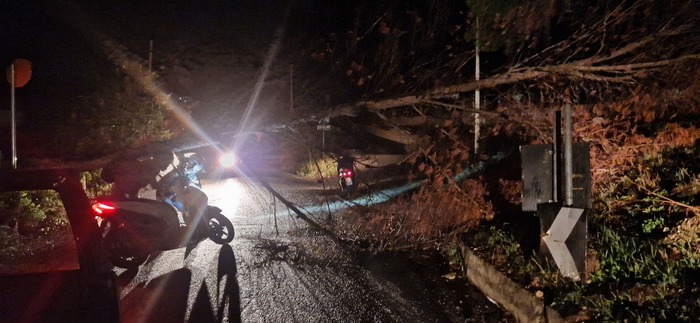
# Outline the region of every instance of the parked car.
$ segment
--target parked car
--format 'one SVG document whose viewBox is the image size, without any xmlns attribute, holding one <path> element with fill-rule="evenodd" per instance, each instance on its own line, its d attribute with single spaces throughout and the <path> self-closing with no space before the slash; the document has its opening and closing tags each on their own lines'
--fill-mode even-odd
<svg viewBox="0 0 700 323">
<path fill-rule="evenodd" d="M 0 172 L 0 291 L 0 322 L 119 322 L 119 297 L 115 274 L 102 249 L 101 239 L 97 225 L 90 213 L 90 202 L 82 186 L 78 172 L 64 169 L 53 170 L 21 170 Z"/>
<path fill-rule="evenodd" d="M 238 173 L 237 169 L 241 162 L 240 158 L 235 152 L 218 142 L 213 142 L 194 145 L 190 145 L 189 148 L 185 148 L 180 150 L 184 155 L 195 154 L 203 158 L 204 170 L 203 177 L 225 177 L 232 176 Z"/>
<path fill-rule="evenodd" d="M 219 136 L 219 140 L 186 143 L 176 149 L 184 154 L 195 153 L 204 158 L 204 178 L 224 178 L 243 175 L 249 176 L 254 174 L 244 174 L 245 170 L 263 173 L 277 168 L 278 158 L 281 153 L 274 139 L 262 132 L 249 131 L 241 134 L 226 133 Z"/>
</svg>

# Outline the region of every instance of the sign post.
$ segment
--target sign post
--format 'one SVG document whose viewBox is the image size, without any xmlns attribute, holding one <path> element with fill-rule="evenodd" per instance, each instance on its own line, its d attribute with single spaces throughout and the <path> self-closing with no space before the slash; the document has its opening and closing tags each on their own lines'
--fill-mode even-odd
<svg viewBox="0 0 700 323">
<path fill-rule="evenodd" d="M 592 209 L 591 194 L 591 184 L 589 143 L 572 143 L 571 105 L 566 105 L 563 118 L 560 111 L 555 112 L 553 145 L 533 145 L 521 146 L 523 189 L 523 211 L 536 211 L 540 220 L 541 238 L 540 245 L 541 255 L 546 259 L 554 261 L 563 276 L 576 280 L 580 280 L 580 273 L 585 271 L 585 259 L 587 239 L 587 210 Z"/>
<path fill-rule="evenodd" d="M 16 128 L 15 105 L 15 65 L 13 62 L 10 66 L 10 71 L 11 97 L 11 160 L 12 168 L 15 169 L 17 168 L 16 139 Z"/>
<path fill-rule="evenodd" d="M 318 125 L 317 126 L 317 130 L 321 130 L 322 132 L 322 150 L 325 155 L 325 132 L 330 130 L 331 128 L 332 127 L 328 124 L 320 124 Z"/>
<path fill-rule="evenodd" d="M 17 59 L 12 62 L 7 71 L 7 77 L 11 87 L 11 151 L 11 161 L 13 170 L 17 168 L 16 136 L 16 119 L 15 96 L 15 88 L 20 88 L 27 84 L 27 83 L 31 77 L 31 62 L 25 59 Z"/>
</svg>

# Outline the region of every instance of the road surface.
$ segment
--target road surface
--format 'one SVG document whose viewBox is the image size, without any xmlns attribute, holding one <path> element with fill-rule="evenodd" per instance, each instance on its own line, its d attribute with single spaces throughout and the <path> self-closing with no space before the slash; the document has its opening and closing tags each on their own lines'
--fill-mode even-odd
<svg viewBox="0 0 700 323">
<path fill-rule="evenodd" d="M 307 224 L 297 219 L 259 183 L 241 177 L 204 181 L 204 190 L 210 195 L 210 204 L 219 206 L 232 221 L 236 230 L 236 237 L 230 244 L 221 246 L 205 239 L 195 246 L 157 253 L 136 271 L 117 269 L 123 322 L 464 322 L 503 321 L 505 314 L 472 287 L 457 296 L 441 290 L 432 290 L 435 286 L 426 282 L 409 263 L 389 257 L 360 256 L 352 255 L 328 239 L 307 229 Z M 303 207 L 317 203 L 319 185 L 290 176 L 267 178 L 271 186 Z"/>
</svg>

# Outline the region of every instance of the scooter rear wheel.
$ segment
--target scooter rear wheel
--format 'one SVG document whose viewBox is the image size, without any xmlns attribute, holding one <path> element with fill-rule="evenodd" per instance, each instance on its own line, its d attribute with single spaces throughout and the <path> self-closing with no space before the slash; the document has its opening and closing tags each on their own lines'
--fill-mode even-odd
<svg viewBox="0 0 700 323">
<path fill-rule="evenodd" d="M 127 269 L 133 269 L 137 268 L 147 260 L 148 254 L 135 246 L 135 242 L 130 239 L 120 230 L 113 230 L 104 236 L 104 242 L 109 261 L 115 266 Z"/>
<path fill-rule="evenodd" d="M 209 238 L 214 242 L 218 244 L 224 244 L 228 243 L 232 241 L 235 235 L 235 231 L 233 226 L 230 220 L 219 212 L 210 212 L 208 220 L 209 232 Z"/>
</svg>

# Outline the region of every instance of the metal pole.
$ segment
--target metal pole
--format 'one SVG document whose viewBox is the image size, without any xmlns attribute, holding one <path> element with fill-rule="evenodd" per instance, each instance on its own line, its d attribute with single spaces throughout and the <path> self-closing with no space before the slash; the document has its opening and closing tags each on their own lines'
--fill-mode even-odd
<svg viewBox="0 0 700 323">
<path fill-rule="evenodd" d="M 15 104 L 15 66 L 13 62 L 10 67 L 11 71 L 10 73 L 11 79 L 10 84 L 11 82 L 11 134 L 12 166 L 13 170 L 17 168 L 16 138 L 16 127 Z"/>
<path fill-rule="evenodd" d="M 294 86 L 293 82 L 294 68 L 294 64 L 290 64 L 289 66 L 290 70 L 290 80 L 289 78 L 290 86 L 290 110 L 293 110 L 294 106 Z"/>
<path fill-rule="evenodd" d="M 572 163 L 573 165 L 572 158 L 572 113 L 570 104 L 566 104 L 564 107 L 564 144 L 565 154 L 564 158 L 565 168 L 565 205 L 569 206 L 573 205 L 573 200 Z"/>
<path fill-rule="evenodd" d="M 475 112 L 474 117 L 474 156 L 476 156 L 478 152 L 479 148 L 480 124 L 479 116 L 480 102 L 480 91 L 478 86 L 474 93 L 474 108 L 477 112 Z M 479 32 L 479 20 L 477 16 L 476 23 L 476 39 L 475 72 L 475 80 L 478 82 L 480 79 L 480 55 Z"/>
<path fill-rule="evenodd" d="M 562 127 L 561 122 L 562 116 L 560 110 L 556 110 L 554 118 L 553 147 L 553 171 L 552 175 L 553 183 L 552 189 L 553 195 L 552 201 L 558 203 L 561 198 L 562 192 L 561 182 L 562 174 L 562 143 Z"/>
</svg>

